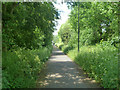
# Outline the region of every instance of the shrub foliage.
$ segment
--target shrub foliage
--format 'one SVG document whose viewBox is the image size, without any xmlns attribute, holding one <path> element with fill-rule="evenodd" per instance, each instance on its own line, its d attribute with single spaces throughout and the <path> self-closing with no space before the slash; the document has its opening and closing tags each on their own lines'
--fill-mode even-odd
<svg viewBox="0 0 120 90">
<path fill-rule="evenodd" d="M 38 78 L 38 72 L 39 74 L 46 60 L 50 57 L 50 53 L 51 53 L 49 49 L 45 48 L 32 50 L 25 50 L 20 48 L 20 49 L 16 51 L 13 51 L 3 52 L 2 60 L 3 60 L 2 64 L 3 62 L 2 68 L 3 72 L 1 73 L 3 73 L 2 84 L 3 88 L 32 88 L 34 87 L 35 89 L 36 82 L 37 76 Z"/>
</svg>

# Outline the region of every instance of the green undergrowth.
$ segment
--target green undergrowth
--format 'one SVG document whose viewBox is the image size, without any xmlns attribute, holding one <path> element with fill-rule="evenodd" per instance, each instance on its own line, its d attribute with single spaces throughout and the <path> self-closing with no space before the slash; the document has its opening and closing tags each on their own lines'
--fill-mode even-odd
<svg viewBox="0 0 120 90">
<path fill-rule="evenodd" d="M 111 45 L 108 45 L 103 43 L 103 44 L 96 45 L 92 46 L 82 46 L 80 49 L 79 53 L 78 54 L 77 48 L 76 48 L 72 50 L 66 51 L 69 53 L 67 53 L 69 57 L 73 60 L 79 65 L 82 67 L 85 72 L 87 72 L 88 76 L 95 79 L 96 81 L 101 83 L 101 86 L 105 88 L 118 88 L 118 83 L 120 80 L 118 80 L 118 49 Z M 64 47 L 62 50 L 64 51 Z"/>
<path fill-rule="evenodd" d="M 74 49 L 74 47 L 72 46 L 61 44 L 57 44 L 55 45 L 65 53 L 63 54 L 67 54 L 69 51 Z"/>
<path fill-rule="evenodd" d="M 65 54 L 67 54 L 71 49 L 72 51 L 73 47 L 66 45 L 67 46 L 63 46 L 62 49 Z"/>
<path fill-rule="evenodd" d="M 3 52 L 2 55 L 2 77 L 3 75 L 2 80 L 2 88 L 35 88 L 36 86 L 36 81 L 38 77 L 38 75 L 40 72 L 46 60 L 50 57 L 51 53 L 51 49 L 45 48 L 38 49 L 34 50 L 27 50 L 19 48 L 19 49 L 15 51 L 11 51 Z"/>
</svg>

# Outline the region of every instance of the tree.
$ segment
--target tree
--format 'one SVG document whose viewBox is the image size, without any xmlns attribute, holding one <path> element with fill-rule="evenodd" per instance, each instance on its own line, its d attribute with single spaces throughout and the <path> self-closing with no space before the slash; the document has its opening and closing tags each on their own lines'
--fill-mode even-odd
<svg viewBox="0 0 120 90">
<path fill-rule="evenodd" d="M 80 12 L 80 20 L 79 18 L 80 24 L 80 41 L 81 45 L 93 45 L 100 42 L 102 40 L 106 41 L 107 39 L 112 40 L 113 37 L 118 36 L 118 14 L 117 16 L 118 10 L 118 3 L 116 2 L 81 2 L 80 5 L 79 14 Z M 74 33 L 76 37 L 74 37 L 75 41 L 77 38 L 77 25 L 78 17 L 77 15 L 78 11 L 78 7 L 77 2 L 73 3 L 69 3 L 68 6 L 72 5 L 70 6 L 73 8 L 70 15 L 70 25 L 72 26 L 72 30 L 74 30 Z"/>
<path fill-rule="evenodd" d="M 66 44 L 69 42 L 71 35 L 71 27 L 69 23 L 69 21 L 68 21 L 64 24 L 62 24 L 58 33 L 59 37 L 61 38 L 63 43 Z"/>
<path fill-rule="evenodd" d="M 20 47 L 28 49 L 37 48 L 45 46 L 47 46 L 51 45 L 53 37 L 52 32 L 54 32 L 55 28 L 54 30 L 55 23 L 54 20 L 58 18 L 58 13 L 56 9 L 55 9 L 53 4 L 50 1 L 49 3 L 45 2 L 41 3 L 43 2 L 33 3 L 34 2 L 27 3 L 9 2 L 5 2 L 7 3 L 2 3 L 3 5 L 2 9 L 3 13 L 2 12 L 3 29 L 2 33 L 3 31 L 2 37 L 3 35 L 3 48 L 12 49 L 16 47 Z"/>
</svg>

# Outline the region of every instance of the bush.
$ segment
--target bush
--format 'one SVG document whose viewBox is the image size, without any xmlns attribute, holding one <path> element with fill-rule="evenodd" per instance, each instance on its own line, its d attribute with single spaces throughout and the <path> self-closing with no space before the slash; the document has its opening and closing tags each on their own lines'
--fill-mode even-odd
<svg viewBox="0 0 120 90">
<path fill-rule="evenodd" d="M 73 60 L 74 60 L 78 53 L 77 49 L 78 50 L 77 48 L 74 49 L 68 52 L 68 56 Z"/>
<path fill-rule="evenodd" d="M 64 45 L 63 43 L 55 43 L 56 47 L 57 46 L 61 51 Z"/>
<path fill-rule="evenodd" d="M 60 46 L 59 44 L 59 48 L 61 51 L 64 45 L 62 43 Z"/>
<path fill-rule="evenodd" d="M 120 39 L 119 36 L 115 36 L 117 37 L 113 37 L 111 41 L 111 44 L 115 46 L 117 48 L 119 48 L 120 43 Z"/>
<path fill-rule="evenodd" d="M 46 48 L 43 48 L 35 50 L 25 50 L 20 48 L 16 51 L 11 51 L 3 52 L 2 57 L 2 77 L 3 75 L 2 80 L 2 87 L 5 88 L 31 88 L 36 87 L 36 80 L 38 76 L 38 73 L 40 73 L 41 69 L 43 66 L 45 61 L 48 60 L 48 59 L 50 55 L 50 50 Z"/>
<path fill-rule="evenodd" d="M 71 49 L 72 51 L 73 47 L 67 45 L 62 48 L 62 49 L 65 54 L 67 54 Z"/>
<path fill-rule="evenodd" d="M 86 46 L 80 48 L 80 51 L 77 55 L 77 49 L 73 50 L 68 53 L 69 56 L 72 55 L 71 57 L 75 60 L 75 62 L 81 66 L 88 74 L 91 78 L 93 78 L 97 81 L 101 82 L 101 85 L 105 87 L 103 88 L 118 88 L 118 49 L 117 49 L 113 46 L 107 45 L 109 46 L 105 46 L 104 44 L 104 47 L 100 45 L 96 45 L 98 46 L 90 46 L 86 47 Z"/>
</svg>

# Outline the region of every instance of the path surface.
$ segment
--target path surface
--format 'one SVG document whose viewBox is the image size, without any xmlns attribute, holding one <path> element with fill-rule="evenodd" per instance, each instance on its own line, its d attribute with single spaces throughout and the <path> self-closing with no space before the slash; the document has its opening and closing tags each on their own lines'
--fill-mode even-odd
<svg viewBox="0 0 120 90">
<path fill-rule="evenodd" d="M 88 78 L 86 76 L 80 67 L 74 63 L 71 59 L 56 47 L 54 45 L 52 55 L 50 59 L 46 62 L 46 66 L 44 70 L 43 69 L 40 75 L 40 79 L 39 77 L 37 87 L 40 88 L 99 88 L 99 84 L 96 83 L 95 80 L 91 80 Z"/>
</svg>

